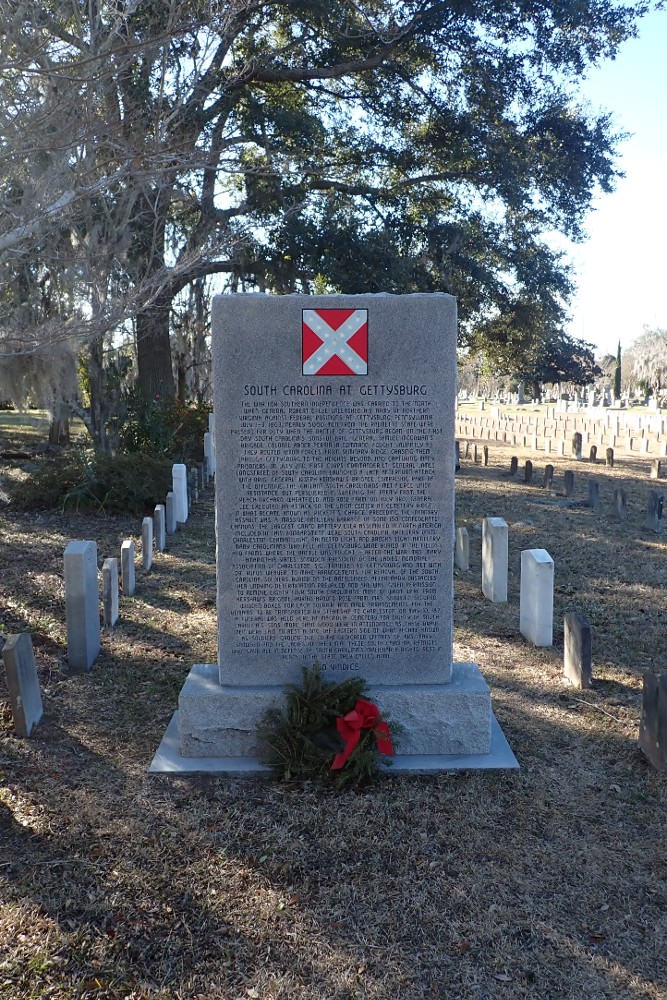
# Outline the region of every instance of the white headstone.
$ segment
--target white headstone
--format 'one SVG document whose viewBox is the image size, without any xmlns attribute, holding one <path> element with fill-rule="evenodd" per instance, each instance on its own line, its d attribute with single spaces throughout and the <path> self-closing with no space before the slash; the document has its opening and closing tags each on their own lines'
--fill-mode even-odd
<svg viewBox="0 0 667 1000">
<path fill-rule="evenodd" d="M 152 568 L 153 554 L 153 519 L 148 516 L 143 518 L 142 527 L 142 567 L 144 571 L 148 571 Z"/>
<path fill-rule="evenodd" d="M 490 600 L 495 603 L 507 602 L 508 564 L 508 526 L 504 519 L 496 517 L 488 517 L 483 519 L 482 526 L 482 593 Z"/>
<path fill-rule="evenodd" d="M 465 571 L 469 571 L 469 535 L 466 527 L 460 527 L 456 529 L 455 550 L 455 563 L 458 568 Z"/>
<path fill-rule="evenodd" d="M 164 504 L 155 505 L 153 519 L 153 529 L 155 544 L 155 548 L 157 552 L 161 552 L 165 550 L 166 546 L 166 510 Z"/>
<path fill-rule="evenodd" d="M 108 558 L 103 561 L 102 572 L 102 593 L 103 615 L 105 626 L 112 627 L 116 624 L 119 616 L 119 585 L 118 562 L 117 558 Z"/>
<path fill-rule="evenodd" d="M 184 464 L 174 464 L 172 468 L 172 474 L 175 514 L 176 522 L 182 524 L 186 523 L 188 518 L 188 486 L 187 469 Z"/>
<path fill-rule="evenodd" d="M 67 653 L 69 666 L 75 669 L 89 670 L 99 653 L 101 641 L 98 575 L 96 542 L 90 541 L 72 541 L 67 546 L 64 553 L 64 567 L 67 631 Z"/>
<path fill-rule="evenodd" d="M 536 646 L 551 646 L 553 642 L 553 611 L 554 565 L 553 560 L 545 549 L 522 550 L 521 557 L 520 607 L 520 633 Z"/>
<path fill-rule="evenodd" d="M 177 524 L 175 514 L 175 503 L 173 491 L 169 491 L 166 497 L 165 506 L 165 527 L 167 534 L 174 534 L 177 529 Z"/>
<path fill-rule="evenodd" d="M 121 570 L 122 590 L 124 596 L 130 596 L 134 594 L 135 590 L 135 548 L 133 540 L 129 539 L 122 542 L 121 549 Z"/>
<path fill-rule="evenodd" d="M 8 636 L 2 651 L 2 656 L 5 667 L 7 685 L 16 735 L 20 737 L 29 737 L 33 728 L 40 720 L 43 714 L 43 704 L 31 638 L 27 632 Z"/>
</svg>

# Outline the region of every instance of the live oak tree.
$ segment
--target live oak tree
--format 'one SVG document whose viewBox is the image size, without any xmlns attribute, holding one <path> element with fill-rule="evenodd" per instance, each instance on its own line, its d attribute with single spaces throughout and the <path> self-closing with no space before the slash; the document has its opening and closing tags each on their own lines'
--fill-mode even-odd
<svg viewBox="0 0 667 1000">
<path fill-rule="evenodd" d="M 475 327 L 470 338 L 471 355 L 481 355 L 487 371 L 496 376 L 508 376 L 531 385 L 533 400 L 540 400 L 542 384 L 557 384 L 590 385 L 603 373 L 594 359 L 594 345 L 569 336 L 561 327 L 559 308 L 551 309 L 530 300 L 516 300 L 508 303 L 493 316 Z"/>
<path fill-rule="evenodd" d="M 64 269 L 72 293 L 66 309 L 33 336 L 88 344 L 98 424 L 104 422 L 103 369 L 108 336 L 133 317 L 139 384 L 145 397 L 174 392 L 170 330 L 171 304 L 191 283 L 215 274 L 226 275 L 227 287 L 277 291 L 312 290 L 315 282 L 334 291 L 447 291 L 458 295 L 463 340 L 485 320 L 506 314 L 519 299 L 557 319 L 572 288 L 566 265 L 543 237 L 554 229 L 577 241 L 594 192 L 614 187 L 616 138 L 609 117 L 581 106 L 575 85 L 588 66 L 615 54 L 647 6 L 606 0 L 569 0 L 553 5 L 517 0 L 494 3 L 434 0 L 91 0 L 0 0 L 4 33 L 1 44 L 0 121 L 6 142 L 0 168 L 0 267 L 11 273 L 29 259 L 52 281 Z M 10 326 L 15 302 L 7 301 L 0 328 Z"/>
<path fill-rule="evenodd" d="M 626 353 L 626 361 L 633 374 L 635 383 L 642 385 L 658 399 L 664 394 L 667 383 L 667 330 L 659 328 L 655 329 L 645 328 L 643 334 L 634 341 Z"/>
</svg>

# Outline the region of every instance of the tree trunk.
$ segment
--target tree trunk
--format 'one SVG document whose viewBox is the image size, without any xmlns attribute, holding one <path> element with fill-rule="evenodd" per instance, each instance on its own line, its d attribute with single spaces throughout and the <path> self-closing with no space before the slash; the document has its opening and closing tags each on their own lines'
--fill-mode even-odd
<svg viewBox="0 0 667 1000">
<path fill-rule="evenodd" d="M 186 355 L 182 352 L 177 352 L 175 357 L 177 372 L 177 382 L 176 397 L 180 402 L 185 403 L 187 387 Z"/>
<path fill-rule="evenodd" d="M 541 401 L 541 389 L 539 381 L 534 381 L 532 385 L 532 390 L 533 402 L 539 404 Z"/>
<path fill-rule="evenodd" d="M 58 407 L 58 412 L 53 413 L 49 429 L 48 443 L 51 445 L 66 445 L 70 444 L 70 433 L 69 420 L 67 416 L 66 408 Z"/>
<path fill-rule="evenodd" d="M 174 381 L 172 369 L 171 347 L 169 333 L 170 301 L 162 297 L 138 313 L 136 325 L 138 374 L 138 387 L 144 400 L 148 401 L 157 397 L 174 397 Z"/>
<path fill-rule="evenodd" d="M 207 313 L 205 292 L 206 284 L 204 279 L 197 279 L 193 284 L 194 314 L 193 335 L 192 339 L 193 347 L 193 396 L 200 405 L 209 392 L 210 380 L 210 368 L 207 357 L 206 340 Z"/>
<path fill-rule="evenodd" d="M 106 430 L 107 408 L 104 393 L 104 368 L 103 337 L 96 337 L 89 344 L 89 374 L 90 382 L 89 391 L 90 397 L 89 420 L 85 423 L 93 439 L 96 450 L 103 453 L 108 453 L 110 449 Z"/>
</svg>

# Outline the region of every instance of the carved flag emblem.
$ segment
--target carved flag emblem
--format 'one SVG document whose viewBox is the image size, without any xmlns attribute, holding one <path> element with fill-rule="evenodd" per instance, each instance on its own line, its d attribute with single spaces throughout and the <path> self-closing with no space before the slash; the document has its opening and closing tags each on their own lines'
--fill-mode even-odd
<svg viewBox="0 0 667 1000">
<path fill-rule="evenodd" d="M 307 309 L 303 311 L 302 340 L 303 375 L 368 375 L 368 309 Z"/>
</svg>

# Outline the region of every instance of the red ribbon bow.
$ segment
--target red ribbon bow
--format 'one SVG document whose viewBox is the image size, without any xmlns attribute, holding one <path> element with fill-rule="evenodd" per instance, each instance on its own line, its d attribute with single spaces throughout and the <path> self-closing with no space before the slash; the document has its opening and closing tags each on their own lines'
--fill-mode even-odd
<svg viewBox="0 0 667 1000">
<path fill-rule="evenodd" d="M 380 719 L 380 712 L 374 704 L 364 699 L 359 699 L 356 703 L 354 709 L 342 717 L 338 717 L 336 721 L 338 733 L 346 742 L 344 749 L 335 756 L 331 766 L 332 770 L 342 769 L 359 742 L 362 730 L 367 729 L 372 729 L 376 736 L 378 749 L 381 754 L 392 755 L 393 751 L 388 725 Z"/>
</svg>

